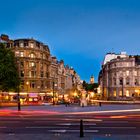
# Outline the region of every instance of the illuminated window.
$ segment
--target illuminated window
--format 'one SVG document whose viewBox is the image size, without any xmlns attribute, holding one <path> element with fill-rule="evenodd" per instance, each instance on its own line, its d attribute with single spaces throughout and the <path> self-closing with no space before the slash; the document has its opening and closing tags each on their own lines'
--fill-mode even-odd
<svg viewBox="0 0 140 140">
<path fill-rule="evenodd" d="M 36 66 L 35 62 L 29 62 L 29 67 L 33 68 L 37 67 Z"/>
<path fill-rule="evenodd" d="M 30 53 L 32 54 L 29 54 L 30 59 L 31 58 L 35 58 L 35 54 L 34 53 Z"/>
<path fill-rule="evenodd" d="M 30 47 L 33 48 L 34 48 L 34 43 L 30 43 Z"/>
<path fill-rule="evenodd" d="M 128 90 L 126 90 L 126 97 L 129 97 L 130 95 Z"/>
<path fill-rule="evenodd" d="M 24 57 L 24 52 L 22 52 L 24 51 L 20 52 L 20 57 Z"/>
<path fill-rule="evenodd" d="M 24 43 L 22 41 L 20 44 L 20 47 L 24 48 L 22 47 L 24 47 Z"/>
<path fill-rule="evenodd" d="M 129 62 L 128 63 L 127 61 L 126 66 L 129 67 Z"/>
<path fill-rule="evenodd" d="M 16 51 L 15 54 L 17 56 L 19 56 L 19 51 Z"/>
<path fill-rule="evenodd" d="M 36 75 L 36 71 L 29 71 L 29 77 L 35 77 Z"/>
<path fill-rule="evenodd" d="M 134 71 L 134 76 L 137 76 L 137 71 Z"/>
<path fill-rule="evenodd" d="M 114 91 L 113 94 L 114 97 L 116 97 L 116 91 Z"/>
<path fill-rule="evenodd" d="M 24 71 L 21 71 L 20 74 L 21 77 L 24 77 Z"/>
<path fill-rule="evenodd" d="M 120 98 L 122 95 L 122 91 L 120 91 L 119 94 Z"/>
<path fill-rule="evenodd" d="M 126 75 L 129 76 L 129 71 L 126 71 Z"/>
</svg>

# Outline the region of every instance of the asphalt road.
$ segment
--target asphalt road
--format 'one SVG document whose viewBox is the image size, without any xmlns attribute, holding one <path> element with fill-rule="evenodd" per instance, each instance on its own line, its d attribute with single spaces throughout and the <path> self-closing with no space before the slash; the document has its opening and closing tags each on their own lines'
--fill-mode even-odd
<svg viewBox="0 0 140 140">
<path fill-rule="evenodd" d="M 83 121 L 84 135 L 90 135 L 88 134 L 95 135 L 124 135 L 140 135 L 140 117 L 139 113 L 134 115 L 129 113 L 129 115 L 111 115 L 103 114 L 105 115 L 93 114 L 75 114 L 55 115 L 57 114 L 51 115 L 42 115 L 38 114 L 31 116 L 33 115 L 26 115 L 24 115 L 20 113 L 12 116 L 0 116 L 0 134 L 7 134 L 11 135 L 18 134 L 65 134 L 74 134 L 79 135 L 80 122 L 81 118 Z"/>
</svg>

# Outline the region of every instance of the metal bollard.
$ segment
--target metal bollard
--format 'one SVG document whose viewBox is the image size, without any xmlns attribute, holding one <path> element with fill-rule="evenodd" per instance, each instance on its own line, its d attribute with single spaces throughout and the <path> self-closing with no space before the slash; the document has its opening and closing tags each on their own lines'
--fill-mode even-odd
<svg viewBox="0 0 140 140">
<path fill-rule="evenodd" d="M 80 120 L 80 137 L 84 137 L 83 124 L 83 120 Z"/>
</svg>

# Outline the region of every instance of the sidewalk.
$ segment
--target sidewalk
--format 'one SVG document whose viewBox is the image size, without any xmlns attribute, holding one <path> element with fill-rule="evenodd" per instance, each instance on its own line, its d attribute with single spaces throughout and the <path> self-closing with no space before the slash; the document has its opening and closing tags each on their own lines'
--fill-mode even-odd
<svg viewBox="0 0 140 140">
<path fill-rule="evenodd" d="M 109 104 L 104 104 L 100 107 L 101 106 L 93 106 L 81 107 L 77 105 L 71 105 L 67 107 L 64 105 L 50 105 L 34 106 L 22 106 L 21 109 L 23 111 L 32 111 L 36 112 L 34 111 L 47 112 L 45 111 L 49 112 L 66 113 L 73 113 L 82 112 L 80 113 L 85 112 L 95 112 L 112 111 L 124 111 L 124 112 L 128 110 L 130 111 L 132 110 L 136 110 L 139 114 L 140 112 L 140 105 L 134 104 L 136 105 L 119 105 L 113 104 L 107 105 Z M 0 107 L 0 111 L 8 110 L 11 111 L 17 111 L 17 107 Z"/>
</svg>

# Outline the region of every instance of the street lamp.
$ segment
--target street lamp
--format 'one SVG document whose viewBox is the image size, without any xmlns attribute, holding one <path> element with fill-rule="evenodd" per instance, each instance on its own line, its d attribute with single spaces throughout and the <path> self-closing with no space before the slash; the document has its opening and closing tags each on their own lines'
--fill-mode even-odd
<svg viewBox="0 0 140 140">
<path fill-rule="evenodd" d="M 55 88 L 57 85 L 54 80 L 53 78 L 53 105 L 55 105 Z"/>
<path fill-rule="evenodd" d="M 28 89 L 29 83 L 28 81 L 26 82 L 27 88 L 27 97 L 29 97 L 28 93 Z"/>
<path fill-rule="evenodd" d="M 18 90 L 17 88 L 18 92 L 17 95 L 18 107 L 18 111 L 21 111 L 21 107 L 20 100 L 19 88 L 19 84 L 18 86 Z"/>
</svg>

